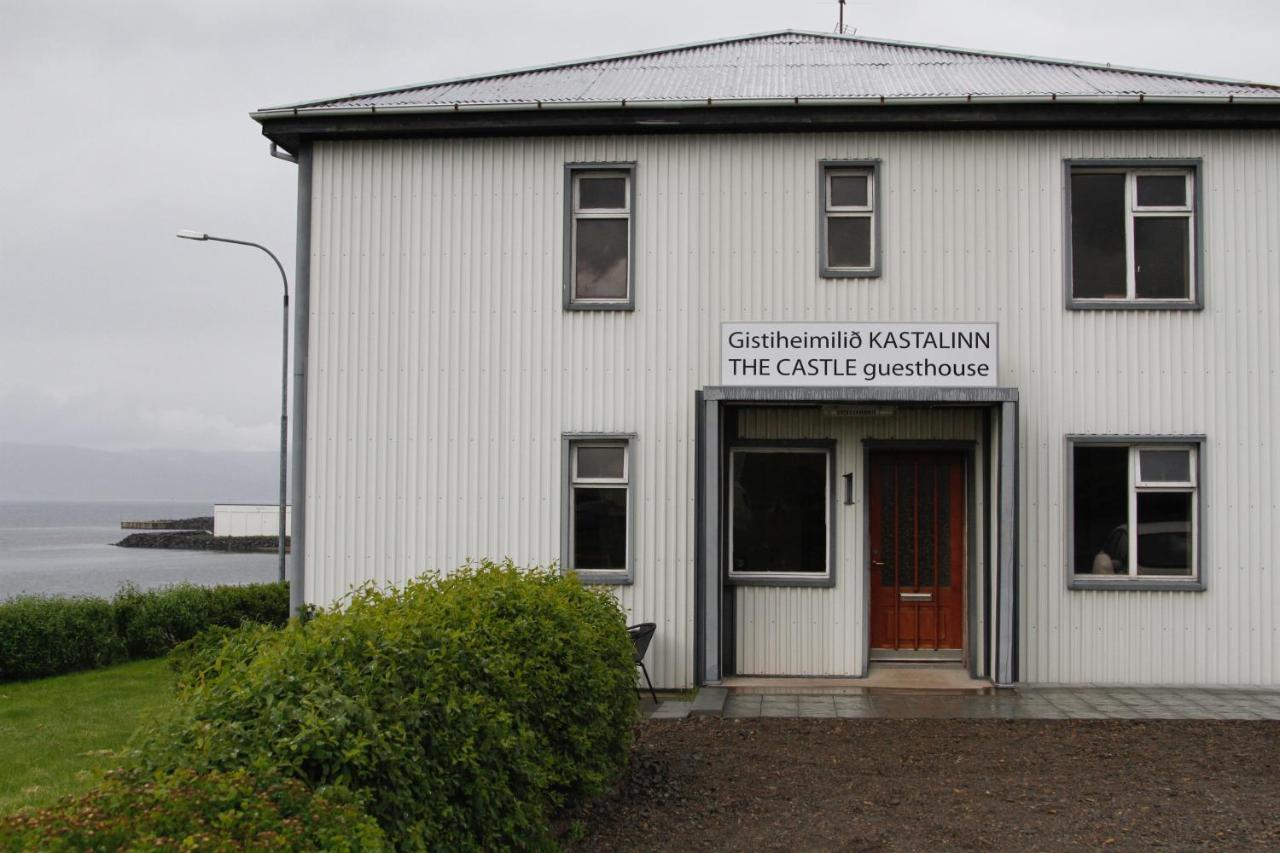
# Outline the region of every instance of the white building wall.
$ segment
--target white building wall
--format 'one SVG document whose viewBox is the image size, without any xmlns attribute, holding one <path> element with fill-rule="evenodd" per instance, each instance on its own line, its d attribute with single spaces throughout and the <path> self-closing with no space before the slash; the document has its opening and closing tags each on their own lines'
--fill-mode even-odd
<svg viewBox="0 0 1280 853">
<path fill-rule="evenodd" d="M 363 579 L 394 581 L 484 555 L 542 563 L 559 557 L 560 434 L 571 430 L 636 432 L 636 583 L 617 592 L 634 619 L 660 625 L 648 660 L 656 682 L 675 687 L 693 681 L 694 389 L 719 383 L 718 324 L 728 320 L 995 321 L 1000 324 L 1000 383 L 1021 390 L 1021 678 L 1044 682 L 1280 684 L 1280 586 L 1275 579 L 1280 463 L 1272 436 L 1280 346 L 1271 331 L 1280 303 L 1280 138 L 1275 132 L 990 132 L 468 139 L 317 144 L 314 161 L 306 566 L 308 600 L 326 604 Z M 1206 593 L 1066 590 L 1064 436 L 1070 433 L 1204 433 Z M 1063 158 L 1203 157 L 1205 308 L 1203 312 L 1071 312 L 1063 309 Z M 561 307 L 564 163 L 636 161 L 636 312 L 564 312 Z M 816 273 L 818 160 L 880 158 L 884 274 L 877 280 L 821 280 Z"/>
</svg>

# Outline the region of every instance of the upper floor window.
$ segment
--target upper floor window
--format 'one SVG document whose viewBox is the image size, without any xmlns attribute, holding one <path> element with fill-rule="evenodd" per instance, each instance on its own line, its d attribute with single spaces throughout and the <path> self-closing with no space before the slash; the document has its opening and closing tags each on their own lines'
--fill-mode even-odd
<svg viewBox="0 0 1280 853">
<path fill-rule="evenodd" d="M 819 266 L 822 277 L 873 277 L 879 274 L 878 163 L 872 161 L 829 161 L 820 164 L 820 195 Z"/>
<path fill-rule="evenodd" d="M 566 200 L 567 204 L 566 232 L 565 307 L 569 309 L 630 309 L 634 307 L 634 270 L 633 255 L 634 233 L 634 164 L 593 165 L 570 165 L 567 170 Z"/>
<path fill-rule="evenodd" d="M 1074 308 L 1200 308 L 1197 164 L 1185 162 L 1114 163 L 1091 161 L 1068 163 L 1068 203 L 1070 246 L 1069 305 Z"/>
</svg>

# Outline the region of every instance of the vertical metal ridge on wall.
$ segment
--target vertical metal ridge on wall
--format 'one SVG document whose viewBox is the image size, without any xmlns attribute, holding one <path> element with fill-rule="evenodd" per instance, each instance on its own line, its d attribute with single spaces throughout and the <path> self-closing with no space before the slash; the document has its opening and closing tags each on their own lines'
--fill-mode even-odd
<svg viewBox="0 0 1280 853">
<path fill-rule="evenodd" d="M 729 320 L 994 321 L 1000 323 L 1000 384 L 1020 389 L 1020 679 L 1043 682 L 1280 684 L 1280 584 L 1276 579 L 1280 469 L 1274 437 L 1280 345 L 1270 331 L 1280 310 L 1280 157 L 1277 131 L 869 132 L 865 133 L 609 136 L 325 142 L 315 145 L 305 483 L 307 600 L 328 603 L 367 578 L 389 583 L 484 556 L 547 563 L 560 557 L 559 435 L 573 430 L 637 433 L 635 584 L 614 590 L 634 620 L 659 623 L 648 663 L 657 683 L 675 687 L 693 682 L 695 389 L 719 383 L 719 323 Z M 1066 589 L 1065 434 L 1204 434 L 1206 589 L 1204 593 L 1080 591 Z M 1197 156 L 1203 160 L 1204 311 L 1067 311 L 1063 306 L 1063 159 Z M 636 309 L 632 312 L 563 312 L 561 305 L 564 163 L 636 162 Z M 816 163 L 824 159 L 879 159 L 883 273 L 878 279 L 823 280 L 817 276 Z"/>
</svg>

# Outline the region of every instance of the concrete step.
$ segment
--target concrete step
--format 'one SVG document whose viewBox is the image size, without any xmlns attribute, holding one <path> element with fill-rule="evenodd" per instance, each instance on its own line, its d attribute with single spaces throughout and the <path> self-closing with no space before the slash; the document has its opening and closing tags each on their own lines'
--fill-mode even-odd
<svg viewBox="0 0 1280 853">
<path fill-rule="evenodd" d="M 694 699 L 690 709 L 690 716 L 722 716 L 729 691 L 723 687 L 701 687 Z"/>
<path fill-rule="evenodd" d="M 865 678 L 845 677 L 830 678 L 818 677 L 777 677 L 735 676 L 722 680 L 722 687 L 735 694 L 861 695 L 866 694 L 930 694 L 981 695 L 995 693 L 996 689 L 990 681 L 972 679 L 963 667 L 956 665 L 935 665 L 872 663 Z"/>
</svg>

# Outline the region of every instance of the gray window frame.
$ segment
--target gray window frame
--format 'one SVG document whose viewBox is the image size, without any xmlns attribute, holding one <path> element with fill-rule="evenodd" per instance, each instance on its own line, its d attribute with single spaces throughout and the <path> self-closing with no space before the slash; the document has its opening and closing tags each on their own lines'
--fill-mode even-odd
<svg viewBox="0 0 1280 853">
<path fill-rule="evenodd" d="M 1171 311 L 1201 311 L 1204 307 L 1205 268 L 1204 255 L 1203 158 L 1129 158 L 1125 159 L 1067 159 L 1063 161 L 1064 282 L 1063 287 L 1065 308 L 1069 310 L 1140 311 L 1150 310 Z M 1189 172 L 1192 180 L 1191 211 L 1192 297 L 1186 300 L 1144 299 L 1097 299 L 1075 298 L 1073 288 L 1072 213 L 1072 175 L 1076 171 L 1112 171 L 1126 174 L 1172 170 Z M 1131 235 L 1126 235 L 1126 241 L 1132 240 Z M 1126 211 L 1126 222 L 1130 214 Z"/>
<path fill-rule="evenodd" d="M 1066 489 L 1064 550 L 1067 586 L 1069 590 L 1162 591 L 1204 592 L 1207 588 L 1205 493 L 1205 451 L 1206 437 L 1202 435 L 1083 435 L 1066 435 L 1065 474 Z M 1074 463 L 1074 449 L 1080 445 L 1131 448 L 1170 446 L 1194 448 L 1194 527 L 1196 573 L 1193 577 L 1182 580 L 1160 577 L 1110 576 L 1075 574 Z M 1129 483 L 1130 492 L 1136 485 Z"/>
<path fill-rule="evenodd" d="M 634 545 L 636 536 L 635 523 L 637 436 L 634 432 L 572 432 L 562 434 L 561 475 L 561 554 L 560 567 L 562 572 L 576 574 L 584 583 L 595 584 L 628 585 L 634 583 Z M 625 459 L 627 508 L 625 557 L 626 565 L 624 570 L 576 569 L 571 565 L 573 553 L 573 526 L 574 450 L 581 445 L 620 445 L 625 447 Z"/>
<path fill-rule="evenodd" d="M 881 276 L 882 217 L 881 213 L 882 205 L 881 194 L 882 162 L 878 159 L 862 159 L 858 160 L 819 160 L 817 172 L 818 188 L 817 220 L 818 224 L 818 267 L 820 277 L 828 279 L 853 278 L 877 278 Z M 867 172 L 871 178 L 870 197 L 871 241 L 871 266 L 867 268 L 832 267 L 828 265 L 828 215 L 833 212 L 828 210 L 828 178 L 832 172 L 846 171 Z"/>
<path fill-rule="evenodd" d="M 564 311 L 634 311 L 636 288 L 636 238 L 637 204 L 636 179 L 637 165 L 634 161 L 618 162 L 568 163 L 564 167 L 563 234 L 563 269 L 562 302 Z M 575 281 L 574 233 L 577 212 L 575 208 L 576 189 L 575 185 L 577 177 L 592 172 L 603 173 L 624 173 L 627 179 L 628 259 L 627 270 L 628 280 L 627 299 L 578 299 L 574 297 Z"/>
<path fill-rule="evenodd" d="M 830 439 L 771 439 L 749 440 L 733 440 L 726 449 L 725 461 L 724 536 L 724 576 L 726 585 L 739 586 L 795 587 L 814 587 L 827 588 L 835 586 L 838 562 L 837 557 L 836 539 L 838 483 L 836 452 L 837 441 Z M 733 461 L 735 452 L 770 452 L 824 452 L 827 458 L 827 568 L 824 574 L 772 572 L 752 573 L 737 573 L 732 570 L 733 536 Z"/>
</svg>

